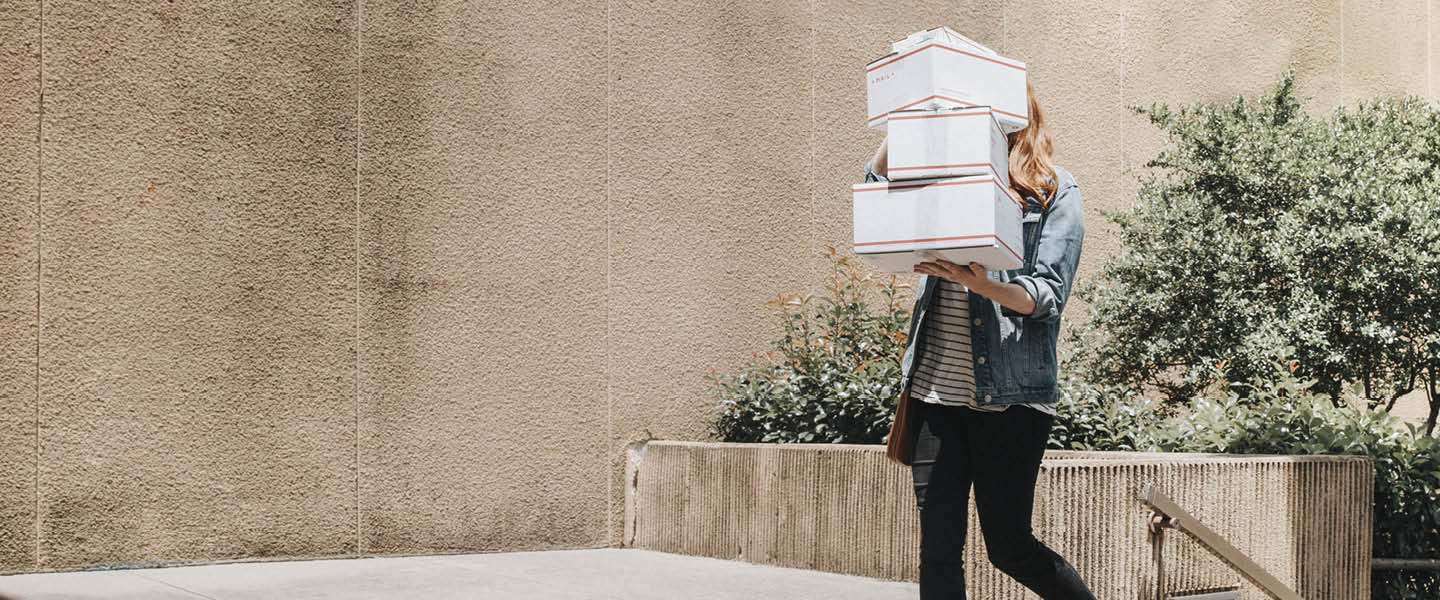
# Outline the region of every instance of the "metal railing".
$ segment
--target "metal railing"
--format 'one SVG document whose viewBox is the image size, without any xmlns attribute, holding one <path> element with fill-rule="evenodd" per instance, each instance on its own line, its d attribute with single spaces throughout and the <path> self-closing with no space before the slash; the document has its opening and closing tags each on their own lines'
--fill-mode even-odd
<svg viewBox="0 0 1440 600">
<path fill-rule="evenodd" d="M 1155 484 L 1146 484 L 1141 491 L 1140 500 L 1151 509 L 1149 528 L 1152 535 L 1158 538 L 1162 537 L 1164 528 L 1172 528 L 1187 533 L 1205 548 L 1275 600 L 1302 600 L 1298 594 L 1261 567 L 1251 559 L 1156 489 Z M 1157 599 L 1164 597 L 1164 571 L 1162 567 L 1157 578 Z M 1162 546 L 1157 538 L 1157 548 Z"/>
<path fill-rule="evenodd" d="M 1421 570 L 1440 571 L 1440 559 L 1416 559 L 1394 558 L 1372 558 L 1372 570 Z"/>
</svg>

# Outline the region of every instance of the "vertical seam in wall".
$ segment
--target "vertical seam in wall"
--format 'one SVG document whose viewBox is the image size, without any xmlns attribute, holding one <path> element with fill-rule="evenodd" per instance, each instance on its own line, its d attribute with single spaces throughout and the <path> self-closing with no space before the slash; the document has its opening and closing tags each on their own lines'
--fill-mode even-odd
<svg viewBox="0 0 1440 600">
<path fill-rule="evenodd" d="M 605 361 L 602 371 L 606 389 L 605 394 L 607 413 L 607 434 L 605 443 L 606 493 L 607 502 L 606 519 L 606 546 L 615 539 L 613 534 L 614 498 L 614 468 L 611 451 L 614 440 L 613 407 L 613 397 L 611 385 L 611 357 L 613 317 L 613 292 L 611 284 L 612 247 L 611 232 L 612 213 L 611 198 L 611 170 L 610 163 L 612 154 L 611 135 L 613 65 L 611 35 L 612 24 L 611 11 L 611 2 L 607 0 L 606 5 L 606 68 L 606 146 L 605 196 L 606 204 L 606 310 Z M 621 458 L 626 456 L 622 451 Z M 619 545 L 623 546 L 623 539 Z"/>
<path fill-rule="evenodd" d="M 811 102 L 811 126 L 808 146 L 810 150 L 808 174 L 809 186 L 809 198 L 807 232 L 807 264 L 812 265 L 812 269 L 816 268 L 815 253 L 815 231 L 816 227 L 815 216 L 816 189 L 815 174 L 816 104 L 816 86 L 815 75 L 817 62 L 816 58 L 814 33 L 815 25 L 815 0 L 811 0 L 807 5 L 809 11 L 808 22 L 810 54 L 809 59 Z"/>
<path fill-rule="evenodd" d="M 360 298 L 360 263 L 361 259 L 360 246 L 360 199 L 361 179 L 360 124 L 362 73 L 361 44 L 361 10 L 364 0 L 357 0 L 355 11 L 355 32 L 356 71 L 355 84 L 356 97 L 355 114 L 355 169 L 354 192 L 355 228 L 354 234 L 355 244 L 355 352 L 354 379 L 354 486 L 353 490 L 355 506 L 355 554 L 363 554 L 363 543 L 361 531 L 360 472 L 361 471 L 359 430 L 360 426 L 360 316 L 361 307 Z"/>
<path fill-rule="evenodd" d="M 34 482 L 33 491 L 35 565 L 38 570 L 41 562 L 40 469 L 41 440 L 40 435 L 40 367 L 41 351 L 40 342 L 43 325 L 41 313 L 41 243 L 43 231 L 43 205 L 42 201 L 43 173 L 44 55 L 44 36 L 43 25 L 45 17 L 44 0 L 40 0 L 38 19 L 38 50 L 39 56 L 37 90 L 37 108 L 36 235 L 35 246 L 36 250 L 35 349 L 35 395 L 33 415 L 34 421 Z"/>
</svg>

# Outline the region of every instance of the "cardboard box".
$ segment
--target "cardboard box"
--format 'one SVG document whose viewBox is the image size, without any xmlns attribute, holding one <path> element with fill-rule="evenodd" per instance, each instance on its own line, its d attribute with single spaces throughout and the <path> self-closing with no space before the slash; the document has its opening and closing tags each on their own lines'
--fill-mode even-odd
<svg viewBox="0 0 1440 600">
<path fill-rule="evenodd" d="M 913 49 L 888 55 L 867 65 L 867 126 L 885 131 L 890 111 L 920 108 L 991 106 L 1003 131 L 1008 134 L 1028 126 L 1028 101 L 1026 83 L 1026 65 L 1022 62 L 978 50 L 965 43 L 935 38 L 925 41 Z"/>
<path fill-rule="evenodd" d="M 1002 187 L 1009 188 L 1008 163 L 1008 142 L 990 106 L 896 111 L 889 113 L 887 176 L 891 181 L 974 175 L 991 175 L 1001 182 Z"/>
<path fill-rule="evenodd" d="M 942 26 L 910 34 L 906 39 L 892 43 L 892 53 L 902 53 L 915 48 L 929 41 L 941 41 L 949 44 L 968 47 L 985 54 L 992 55 L 999 55 L 995 51 L 945 26 Z"/>
<path fill-rule="evenodd" d="M 1022 205 L 994 176 L 986 175 L 898 182 L 874 182 L 853 185 L 854 252 L 886 272 L 910 274 L 917 263 L 941 258 L 962 265 L 974 260 L 989 270 L 1007 270 L 1019 268 L 1023 262 L 1021 217 Z"/>
</svg>

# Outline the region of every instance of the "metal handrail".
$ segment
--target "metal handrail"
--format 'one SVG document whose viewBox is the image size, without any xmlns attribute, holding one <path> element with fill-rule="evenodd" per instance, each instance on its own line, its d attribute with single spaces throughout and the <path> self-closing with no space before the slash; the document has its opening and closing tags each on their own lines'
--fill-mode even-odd
<svg viewBox="0 0 1440 600">
<path fill-rule="evenodd" d="M 1216 533 L 1156 489 L 1154 484 L 1146 483 L 1140 494 L 1140 500 L 1152 509 L 1150 531 L 1157 535 L 1162 528 L 1173 528 L 1187 533 L 1209 551 L 1267 594 L 1277 600 L 1303 600 L 1300 596 Z"/>
<path fill-rule="evenodd" d="M 1417 559 L 1395 558 L 1371 558 L 1372 570 L 1421 570 L 1440 571 L 1440 559 Z"/>
</svg>

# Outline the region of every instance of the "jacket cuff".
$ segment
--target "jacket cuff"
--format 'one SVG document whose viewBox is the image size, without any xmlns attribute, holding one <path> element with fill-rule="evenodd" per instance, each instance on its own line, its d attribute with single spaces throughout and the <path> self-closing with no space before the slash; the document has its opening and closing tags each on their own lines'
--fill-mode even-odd
<svg viewBox="0 0 1440 600">
<path fill-rule="evenodd" d="M 865 167 L 866 177 L 865 181 L 867 182 L 889 181 L 888 177 L 881 176 L 873 172 L 871 160 L 866 162 Z"/>
<path fill-rule="evenodd" d="M 1009 281 L 1020 286 L 1029 294 L 1032 299 L 1034 306 L 1030 313 L 1023 313 L 1012 309 L 1007 306 L 998 303 L 1001 309 L 1001 314 L 1006 317 L 1037 318 L 1043 316 L 1042 305 L 1040 298 L 1038 287 L 1030 276 L 1019 275 Z"/>
</svg>

